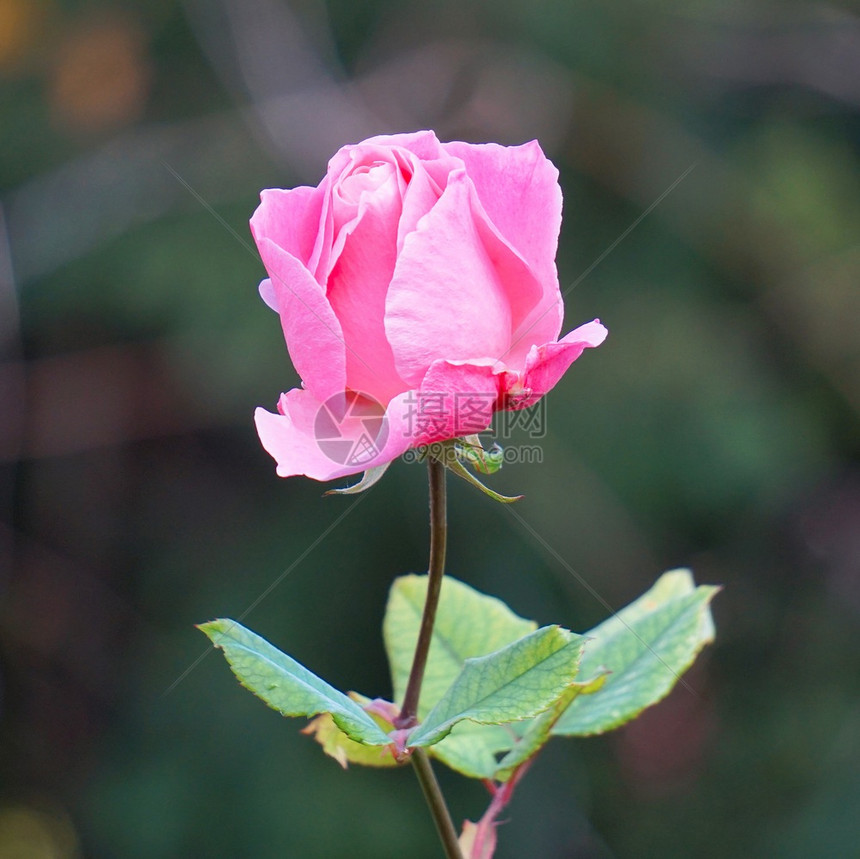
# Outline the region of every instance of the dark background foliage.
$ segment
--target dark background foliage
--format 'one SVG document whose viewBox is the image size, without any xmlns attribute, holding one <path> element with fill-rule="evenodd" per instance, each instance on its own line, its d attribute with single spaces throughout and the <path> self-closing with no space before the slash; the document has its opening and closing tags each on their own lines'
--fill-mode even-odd
<svg viewBox="0 0 860 859">
<path fill-rule="evenodd" d="M 605 738 L 554 743 L 522 784 L 503 829 L 499 857 L 848 856 L 857 848 L 860 783 L 860 484 L 858 426 L 860 403 L 860 20 L 849 2 L 577 2 L 318 0 L 152 0 L 148 3 L 0 0 L 0 720 L 0 857 L 434 857 L 440 854 L 410 771 L 341 770 L 297 730 L 237 686 L 220 658 L 197 659 L 208 648 L 193 623 L 249 611 L 245 622 L 342 688 L 390 694 L 378 626 L 392 577 L 424 568 L 427 542 L 424 473 L 401 463 L 361 500 L 322 497 L 323 486 L 304 479 L 278 480 L 252 429 L 251 412 L 296 383 L 275 318 L 255 295 L 262 272 L 246 227 L 261 187 L 316 184 L 337 147 L 372 134 L 433 127 L 442 138 L 517 143 L 537 137 L 560 169 L 566 208 L 558 263 L 567 301 L 566 330 L 599 315 L 612 332 L 604 347 L 584 355 L 549 398 L 542 464 L 507 466 L 492 485 L 527 495 L 517 510 L 540 540 L 503 509 L 463 485 L 452 486 L 451 574 L 500 597 L 525 616 L 582 630 L 604 618 L 607 608 L 625 605 L 667 568 L 690 564 L 699 580 L 726 585 L 714 605 L 719 637 L 688 677 L 695 694 L 682 689 L 631 725 Z M 485 803 L 482 787 L 443 772 L 455 818 L 477 817 Z"/>
</svg>

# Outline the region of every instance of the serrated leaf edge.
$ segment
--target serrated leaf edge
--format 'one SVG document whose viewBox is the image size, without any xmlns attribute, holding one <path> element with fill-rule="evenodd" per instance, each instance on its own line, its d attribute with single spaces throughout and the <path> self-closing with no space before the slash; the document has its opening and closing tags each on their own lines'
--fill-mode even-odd
<svg viewBox="0 0 860 859">
<path fill-rule="evenodd" d="M 213 645 L 222 651 L 231 670 L 241 685 L 273 709 L 285 716 L 310 718 L 328 712 L 339 729 L 351 739 L 361 744 L 375 746 L 387 745 L 391 742 L 369 715 L 346 695 L 329 684 L 301 663 L 281 651 L 283 655 L 320 680 L 334 695 L 336 699 L 342 699 L 342 705 L 349 715 L 366 728 L 378 735 L 378 740 L 374 743 L 364 736 L 356 735 L 345 720 L 345 714 L 322 708 L 309 711 L 305 710 L 292 711 L 283 709 L 270 703 L 260 692 L 247 684 L 236 670 L 224 644 L 220 643 L 216 638 L 221 637 L 229 638 L 229 630 L 225 630 L 215 627 L 225 623 L 230 624 L 230 629 L 239 628 L 262 640 L 271 647 L 278 649 L 265 639 L 235 621 L 219 618 L 196 626 L 212 641 Z M 230 645 L 266 662 L 278 671 L 283 670 L 267 656 L 255 651 L 234 638 L 230 638 Z M 302 678 L 291 675 L 292 681 L 318 695 L 320 690 L 316 690 Z"/>
<path fill-rule="evenodd" d="M 430 735 L 433 739 L 430 743 L 425 739 L 414 740 L 417 734 L 420 739 L 422 732 L 427 733 L 426 726 L 434 712 L 451 692 L 459 681 L 467 667 L 497 657 L 499 653 L 518 644 L 526 638 L 548 630 L 554 629 L 571 636 L 567 643 L 511 679 L 507 685 L 512 684 L 540 664 L 556 657 L 570 646 L 579 645 L 574 666 L 574 678 L 582 656 L 582 637 L 557 625 L 550 625 L 533 631 L 498 650 L 482 656 L 466 658 L 460 671 L 448 688 L 424 720 L 413 729 L 406 742 L 407 748 L 431 746 L 441 741 L 458 722 L 466 720 L 479 724 L 492 725 L 501 725 L 520 722 L 538 715 L 551 708 L 555 703 L 575 681 L 571 680 L 556 697 L 543 706 L 529 709 L 514 719 L 494 720 L 485 720 L 463 715 L 452 716 L 433 727 Z M 480 702 L 476 702 L 470 709 L 474 708 Z"/>
<path fill-rule="evenodd" d="M 681 679 L 683 675 L 692 665 L 705 646 L 714 642 L 715 630 L 709 607 L 714 597 L 722 590 L 722 586 L 700 585 L 658 606 L 654 610 L 664 610 L 677 602 L 684 601 L 697 602 L 690 597 L 706 597 L 697 608 L 700 616 L 698 637 L 691 643 L 695 645 L 677 671 L 663 666 L 674 675 L 675 679 L 662 693 L 640 709 L 619 718 L 598 729 L 583 731 L 550 732 L 552 736 L 598 736 L 621 727 L 636 718 L 643 712 L 666 698 Z M 648 648 L 637 656 L 630 665 L 634 665 L 643 658 L 652 654 L 654 647 L 653 642 L 648 642 Z M 660 638 L 668 633 L 682 615 L 676 615 L 671 624 L 661 632 Z M 559 717 L 564 715 L 565 710 Z"/>
</svg>

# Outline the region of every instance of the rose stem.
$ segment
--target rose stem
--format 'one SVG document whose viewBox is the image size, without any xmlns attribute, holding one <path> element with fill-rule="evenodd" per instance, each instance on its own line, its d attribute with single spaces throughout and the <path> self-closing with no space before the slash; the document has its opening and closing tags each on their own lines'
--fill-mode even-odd
<svg viewBox="0 0 860 859">
<path fill-rule="evenodd" d="M 421 748 L 415 748 L 412 754 L 412 763 L 444 848 L 447 859 L 463 859 L 456 832 L 439 785 L 432 768 L 427 752 Z"/>
<path fill-rule="evenodd" d="M 444 573 L 447 533 L 446 469 L 443 463 L 431 455 L 428 460 L 430 515 L 430 549 L 427 593 L 418 638 L 402 707 L 394 726 L 401 729 L 416 725 L 418 705 Z M 456 832 L 428 755 L 422 748 L 415 748 L 412 753 L 412 763 L 444 848 L 447 859 L 462 859 Z"/>
<path fill-rule="evenodd" d="M 416 724 L 419 698 L 428 656 L 444 572 L 447 534 L 445 465 L 431 455 L 428 459 L 430 511 L 430 550 L 427 593 L 418 638 L 402 707 L 395 724 L 396 728 L 407 728 Z"/>
</svg>

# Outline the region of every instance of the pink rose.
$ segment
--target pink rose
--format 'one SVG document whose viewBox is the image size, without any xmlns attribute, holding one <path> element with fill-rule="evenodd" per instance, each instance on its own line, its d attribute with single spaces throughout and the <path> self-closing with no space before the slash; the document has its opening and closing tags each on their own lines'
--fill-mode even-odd
<svg viewBox="0 0 860 859">
<path fill-rule="evenodd" d="M 304 386 L 281 395 L 277 415 L 257 408 L 255 419 L 262 444 L 276 461 L 279 476 L 303 475 L 323 481 L 388 463 L 411 447 L 486 430 L 496 410 L 528 407 L 550 390 L 585 348 L 599 346 L 608 332 L 596 319 L 558 340 L 564 310 L 554 261 L 563 206 L 557 171 L 535 141 L 511 148 L 494 144 L 440 143 L 431 130 L 414 133 L 376 137 L 337 151 L 320 186 L 264 190 L 250 227 L 270 278 L 260 283 L 261 296 L 280 316 L 288 350 Z"/>
</svg>

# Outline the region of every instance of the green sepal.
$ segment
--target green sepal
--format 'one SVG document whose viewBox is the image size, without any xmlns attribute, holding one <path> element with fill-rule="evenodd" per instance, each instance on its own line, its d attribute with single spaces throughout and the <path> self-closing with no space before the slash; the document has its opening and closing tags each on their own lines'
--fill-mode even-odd
<svg viewBox="0 0 860 859">
<path fill-rule="evenodd" d="M 487 487 L 464 466 L 461 460 L 467 448 L 471 448 L 475 456 L 477 456 L 476 448 L 483 450 L 478 436 L 467 436 L 461 439 L 436 442 L 418 449 L 419 461 L 429 456 L 446 466 L 452 473 L 474 486 L 494 500 L 503 503 L 512 503 L 520 499 L 524 496 L 506 496 L 496 492 Z M 499 466 L 491 470 L 498 471 Z M 493 453 L 494 458 L 498 455 Z"/>
<path fill-rule="evenodd" d="M 489 450 L 484 448 L 479 435 L 471 435 L 455 441 L 454 450 L 459 460 L 469 465 L 480 473 L 490 475 L 499 471 L 504 463 L 503 449 L 495 442 Z"/>
<path fill-rule="evenodd" d="M 233 672 L 242 685 L 284 716 L 314 716 L 329 712 L 335 724 L 353 741 L 369 745 L 388 745 L 391 740 L 368 713 L 363 710 L 357 703 L 259 636 L 232 620 L 218 619 L 199 625 L 199 629 L 209 637 L 214 645 L 222 650 Z"/>
<path fill-rule="evenodd" d="M 487 487 L 470 472 L 465 467 L 455 456 L 445 458 L 444 463 L 451 472 L 477 488 L 492 499 L 499 502 L 508 504 L 521 500 L 524 496 L 520 495 L 516 496 L 506 496 L 496 492 Z"/>
<path fill-rule="evenodd" d="M 358 494 L 367 490 L 377 483 L 382 477 L 391 464 L 390 462 L 381 465 L 373 467 L 365 471 L 358 482 L 347 487 L 330 489 L 323 494 L 327 495 L 351 495 Z"/>
</svg>

